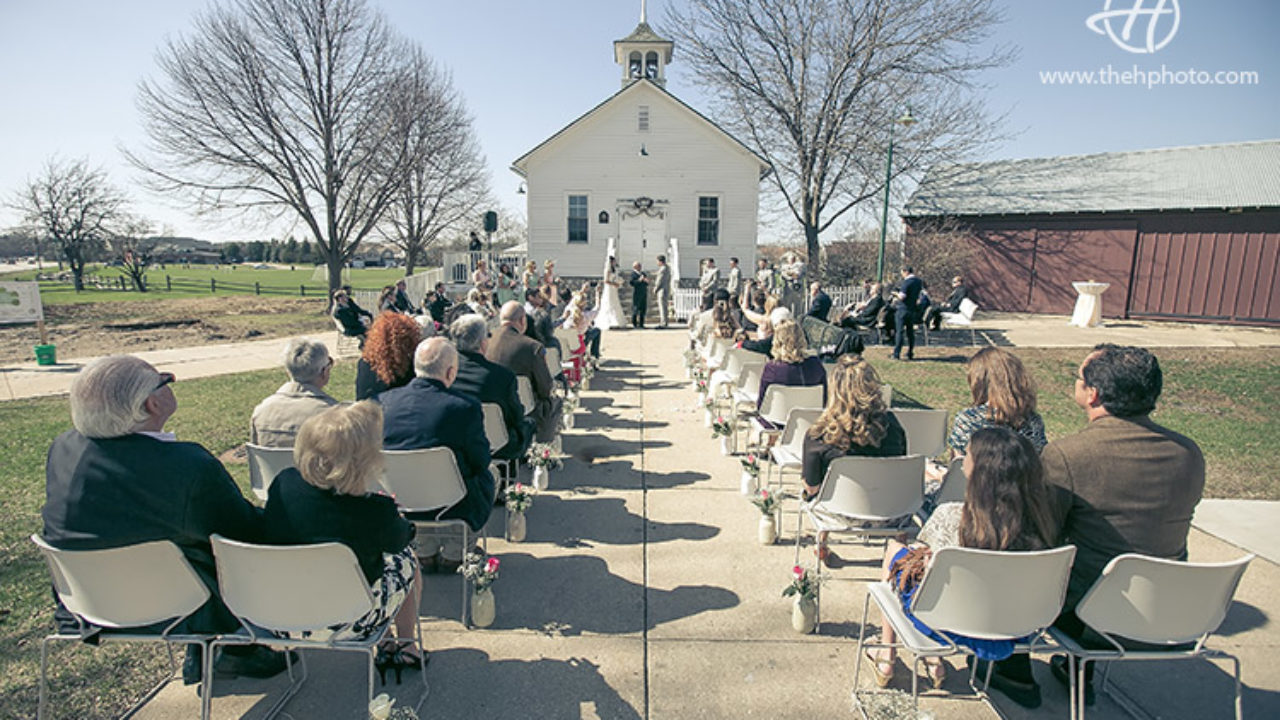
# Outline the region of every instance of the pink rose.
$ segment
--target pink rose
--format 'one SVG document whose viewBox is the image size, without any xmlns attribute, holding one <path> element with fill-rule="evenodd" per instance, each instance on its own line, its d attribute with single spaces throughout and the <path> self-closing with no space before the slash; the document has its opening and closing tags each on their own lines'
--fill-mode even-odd
<svg viewBox="0 0 1280 720">
<path fill-rule="evenodd" d="M 521 483 L 517 483 L 515 486 L 515 491 L 518 493 L 523 491 L 523 487 Z"/>
<path fill-rule="evenodd" d="M 753 464 L 756 462 L 756 457 L 752 454 L 748 454 L 746 458 L 747 462 Z"/>
<path fill-rule="evenodd" d="M 804 570 L 800 565 L 794 566 L 792 571 L 794 576 L 798 579 L 802 578 L 804 574 Z"/>
<path fill-rule="evenodd" d="M 496 573 L 500 564 L 499 558 L 492 557 L 487 560 L 486 566 L 486 571 L 489 573 Z"/>
<path fill-rule="evenodd" d="M 770 496 L 767 490 L 761 490 L 761 495 L 762 499 L 766 499 Z"/>
</svg>

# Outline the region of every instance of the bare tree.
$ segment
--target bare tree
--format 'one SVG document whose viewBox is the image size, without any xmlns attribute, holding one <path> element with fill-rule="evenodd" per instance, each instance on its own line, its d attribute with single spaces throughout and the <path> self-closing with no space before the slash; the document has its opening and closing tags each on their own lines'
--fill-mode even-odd
<svg viewBox="0 0 1280 720">
<path fill-rule="evenodd" d="M 103 169 L 90 167 L 87 159 L 66 161 L 55 158 L 48 161 L 40 176 L 28 182 L 14 197 L 10 205 L 22 215 L 23 221 L 35 235 L 57 245 L 72 274 L 75 291 L 84 290 L 83 278 L 85 262 L 99 244 L 112 234 L 112 228 L 122 217 L 125 198 L 109 181 Z"/>
<path fill-rule="evenodd" d="M 887 151 L 894 122 L 909 106 L 920 124 L 893 136 L 895 149 L 892 177 L 915 171 L 942 160 L 961 157 L 995 140 L 994 124 L 973 92 L 976 73 L 1009 61 L 1006 50 L 979 48 L 1000 18 L 991 0 L 689 0 L 687 12 L 670 5 L 667 16 L 668 30 L 690 58 L 695 79 L 710 92 L 717 119 L 771 163 L 774 187 L 804 231 L 809 264 L 816 270 L 820 259 L 819 234 L 860 203 L 884 196 Z"/>
<path fill-rule="evenodd" d="M 112 258 L 119 262 L 131 281 L 133 288 L 139 292 L 147 292 L 145 273 L 152 262 L 159 240 L 153 235 L 151 222 L 139 217 L 128 217 L 122 219 L 117 230 L 106 239 L 106 245 Z"/>
<path fill-rule="evenodd" d="M 314 238 L 316 250 L 328 267 L 330 289 L 340 286 L 342 269 L 362 240 L 375 228 L 398 188 L 408 146 L 394 115 L 396 90 L 404 85 L 407 46 L 390 30 L 382 16 L 360 0 L 239 0 L 215 6 L 199 18 L 190 36 L 169 41 L 157 54 L 164 80 L 140 84 L 138 104 L 150 142 L 147 154 L 127 153 L 133 163 L 146 172 L 153 190 L 185 196 L 199 212 L 256 211 L 301 222 Z"/>
<path fill-rule="evenodd" d="M 408 138 L 409 158 L 403 167 L 400 187 L 385 217 L 383 235 L 406 255 L 405 275 L 412 275 L 416 264 L 425 258 L 426 249 L 444 232 L 459 226 L 489 196 L 488 173 L 474 133 L 472 119 L 448 75 L 438 70 L 429 58 L 419 50 L 414 50 L 404 88 L 397 94 L 397 116 L 404 125 L 403 133 Z"/>
</svg>

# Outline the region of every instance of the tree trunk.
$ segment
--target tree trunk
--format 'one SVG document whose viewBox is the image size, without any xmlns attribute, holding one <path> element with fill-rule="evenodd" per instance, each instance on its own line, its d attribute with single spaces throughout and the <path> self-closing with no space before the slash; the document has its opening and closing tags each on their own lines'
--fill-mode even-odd
<svg viewBox="0 0 1280 720">
<path fill-rule="evenodd" d="M 812 224 L 804 224 L 806 243 L 808 275 L 810 279 L 815 280 L 822 276 L 821 267 L 821 251 L 819 241 L 819 233 L 816 225 Z M 808 292 L 806 287 L 803 292 Z"/>
<path fill-rule="evenodd" d="M 410 250 L 406 252 L 405 259 L 405 277 L 412 276 L 416 265 L 416 252 Z"/>
<path fill-rule="evenodd" d="M 331 252 L 327 260 L 328 273 L 329 277 L 329 300 L 332 304 L 332 297 L 335 291 L 341 288 L 342 284 L 342 272 L 344 263 L 340 253 L 336 252 Z"/>
<path fill-rule="evenodd" d="M 65 248 L 65 254 L 68 266 L 72 273 L 74 290 L 78 293 L 84 290 L 83 275 L 83 261 L 78 257 L 78 253 L 71 247 Z"/>
</svg>

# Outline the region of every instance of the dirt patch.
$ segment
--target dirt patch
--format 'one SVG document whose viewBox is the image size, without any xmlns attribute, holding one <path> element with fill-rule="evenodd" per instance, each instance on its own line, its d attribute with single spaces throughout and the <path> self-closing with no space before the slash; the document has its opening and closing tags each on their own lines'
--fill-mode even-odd
<svg viewBox="0 0 1280 720">
<path fill-rule="evenodd" d="M 264 339 L 333 330 L 333 323 L 324 313 L 326 300 L 303 298 L 273 298 L 254 296 L 222 296 L 218 297 L 174 299 L 165 298 L 152 301 L 72 304 L 47 306 L 45 310 L 48 339 L 56 345 L 59 358 L 88 357 L 114 353 L 205 345 L 257 338 Z M 39 334 L 34 326 L 0 326 L 0 364 L 33 361 L 32 346 L 39 343 Z"/>
</svg>

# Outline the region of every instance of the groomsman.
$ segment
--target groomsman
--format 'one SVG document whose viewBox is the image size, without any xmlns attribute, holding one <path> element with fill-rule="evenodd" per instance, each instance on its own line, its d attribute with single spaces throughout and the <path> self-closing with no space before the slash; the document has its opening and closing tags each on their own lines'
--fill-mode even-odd
<svg viewBox="0 0 1280 720">
<path fill-rule="evenodd" d="M 670 268 L 666 263 L 666 256 L 661 254 L 657 257 L 658 267 L 655 282 L 655 294 L 659 309 L 660 328 L 667 329 L 669 321 L 669 306 L 672 290 L 672 273 Z"/>
<path fill-rule="evenodd" d="M 629 284 L 633 287 L 633 295 L 631 321 L 632 327 L 643 329 L 645 317 L 647 313 L 647 303 L 649 280 L 642 268 L 641 262 L 637 261 L 633 263 Z"/>
<path fill-rule="evenodd" d="M 699 281 L 699 287 L 702 297 L 702 303 L 701 307 L 704 311 L 712 308 L 713 304 L 713 294 L 718 287 L 720 280 L 720 271 L 712 257 L 705 260 L 705 266 Z"/>
</svg>

